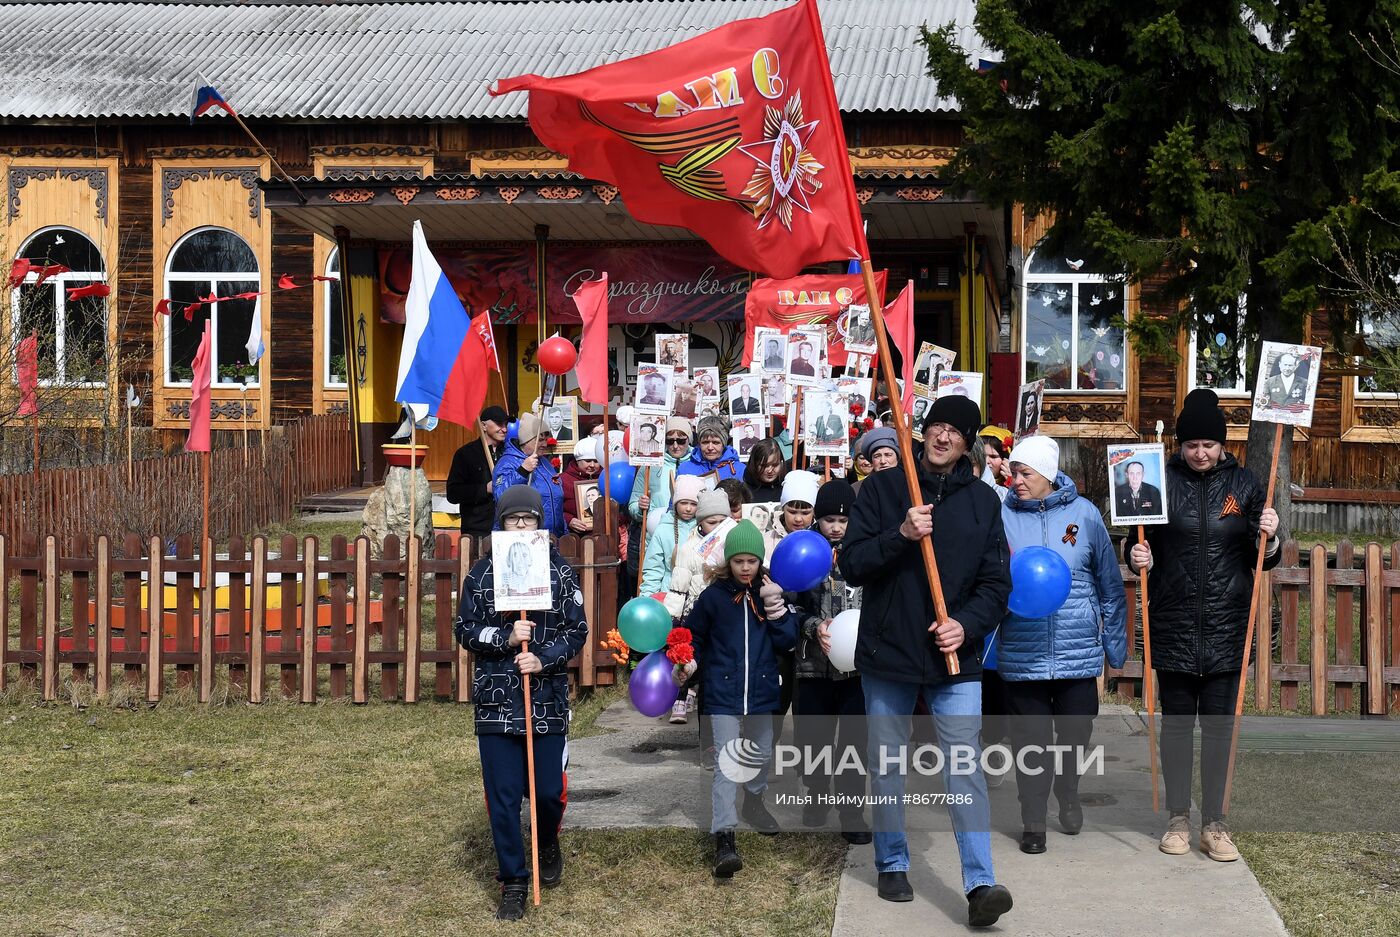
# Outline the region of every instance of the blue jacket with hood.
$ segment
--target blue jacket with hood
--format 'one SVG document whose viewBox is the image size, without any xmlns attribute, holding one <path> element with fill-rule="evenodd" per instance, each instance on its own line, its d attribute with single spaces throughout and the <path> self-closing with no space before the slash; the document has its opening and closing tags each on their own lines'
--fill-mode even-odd
<svg viewBox="0 0 1400 937">
<path fill-rule="evenodd" d="M 547 456 L 541 455 L 533 475 L 523 470 L 522 466 L 527 457 L 515 439 L 508 439 L 503 452 L 496 464 L 492 479 L 492 497 L 498 500 L 507 488 L 517 484 L 528 484 L 540 493 L 543 502 L 544 522 L 541 529 L 546 529 L 557 538 L 565 534 L 562 485 L 558 473 Z"/>
<path fill-rule="evenodd" d="M 679 463 L 677 469 L 677 476 L 692 475 L 703 476 L 715 472 L 717 482 L 736 477 L 741 477 L 744 467 L 733 447 L 727 445 L 718 458 L 712 461 L 704 459 L 698 444 L 692 448 L 688 457 Z"/>
<path fill-rule="evenodd" d="M 1073 481 L 1063 473 L 1057 473 L 1054 490 L 1043 500 L 1021 500 L 1011 491 L 1002 506 L 1003 525 L 1013 557 L 1016 550 L 1034 546 L 1050 547 L 1066 561 L 1072 576 L 1070 593 L 1062 608 L 1046 618 L 1027 619 L 1008 612 L 994 638 L 998 673 L 1006 681 L 1021 681 L 1097 677 L 1101 672 L 1106 651 L 1110 667 L 1122 667 L 1126 656 L 1126 598 L 1121 571 L 1100 512 L 1091 502 L 1079 496 Z"/>
</svg>

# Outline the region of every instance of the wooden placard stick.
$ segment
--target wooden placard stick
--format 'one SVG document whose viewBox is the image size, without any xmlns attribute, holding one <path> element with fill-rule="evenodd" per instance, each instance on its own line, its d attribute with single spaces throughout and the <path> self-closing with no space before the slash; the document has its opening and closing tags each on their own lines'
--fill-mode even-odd
<svg viewBox="0 0 1400 937">
<path fill-rule="evenodd" d="M 884 316 L 883 297 L 877 291 L 869 258 L 861 258 L 861 271 L 876 331 L 880 367 L 892 401 L 891 412 L 900 448 L 900 459 L 912 506 L 923 505 L 914 459 L 910 431 L 893 365 Z M 931 536 L 920 538 L 919 544 L 935 612 L 935 625 L 949 619 Z M 961 672 L 956 652 L 944 652 L 945 664 L 950 676 Z"/>
<path fill-rule="evenodd" d="M 532 882 L 533 904 L 538 907 L 540 903 L 540 883 L 536 785 L 535 780 L 535 764 L 533 742 L 533 716 L 529 675 L 522 674 L 522 685 L 525 714 L 527 767 L 529 799 L 529 821 L 531 841 Z M 529 640 L 521 642 L 520 653 L 529 653 Z M 521 610 L 519 621 L 528 621 L 528 614 Z"/>
<path fill-rule="evenodd" d="M 1148 582 L 1149 574 L 1147 568 L 1139 569 L 1140 587 L 1142 602 L 1142 628 L 1144 657 L 1143 664 L 1143 694 L 1147 712 L 1147 724 L 1149 736 L 1149 752 L 1152 788 L 1153 811 L 1157 814 L 1160 810 L 1159 774 L 1158 755 L 1155 733 L 1155 683 L 1152 662 L 1149 623 Z M 1137 525 L 1137 544 L 1145 544 L 1144 525 Z"/>
<path fill-rule="evenodd" d="M 650 504 L 642 513 L 639 526 L 639 559 L 637 577 L 636 592 L 640 594 L 643 579 L 645 562 L 645 555 L 648 521 L 650 513 Z M 649 502 L 650 494 L 650 478 L 651 466 L 642 466 L 645 470 L 643 498 Z"/>
<path fill-rule="evenodd" d="M 1243 711 L 1251 649 L 1259 606 L 1260 587 L 1269 535 L 1261 530 L 1259 536 L 1250 605 L 1233 721 L 1230 750 L 1221 812 L 1228 813 L 1238 745 L 1240 726 Z M 1264 510 L 1272 509 L 1285 424 L 1277 422 L 1273 444 Z"/>
</svg>

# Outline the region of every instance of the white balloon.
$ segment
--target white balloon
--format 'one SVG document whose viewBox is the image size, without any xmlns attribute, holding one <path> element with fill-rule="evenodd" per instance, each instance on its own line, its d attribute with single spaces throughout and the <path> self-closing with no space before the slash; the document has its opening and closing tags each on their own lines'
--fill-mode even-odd
<svg viewBox="0 0 1400 937">
<path fill-rule="evenodd" d="M 855 654 L 860 613 L 860 609 L 848 609 L 835 616 L 829 629 L 831 641 L 831 649 L 827 656 L 832 665 L 839 671 L 850 672 L 855 670 Z"/>
<path fill-rule="evenodd" d="M 650 512 L 647 523 L 647 531 L 649 535 L 654 534 L 667 513 L 664 509 Z"/>
</svg>

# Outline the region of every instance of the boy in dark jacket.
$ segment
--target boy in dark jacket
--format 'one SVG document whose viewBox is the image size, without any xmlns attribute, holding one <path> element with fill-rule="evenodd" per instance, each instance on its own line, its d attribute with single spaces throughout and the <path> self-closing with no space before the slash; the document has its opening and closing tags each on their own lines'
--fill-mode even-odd
<svg viewBox="0 0 1400 937">
<path fill-rule="evenodd" d="M 817 752 L 836 743 L 831 761 L 843 838 L 852 845 L 865 845 L 872 839 L 862 815 L 862 803 L 866 788 L 864 774 L 857 770 L 837 770 L 848 748 L 864 755 L 864 698 L 858 673 L 838 671 L 827 658 L 831 643 L 829 628 L 837 614 L 861 606 L 861 589 L 849 585 L 836 564 L 823 584 L 796 596 L 801 628 L 796 658 L 796 678 L 800 685 L 794 701 L 795 743 L 801 751 Z M 852 486 L 843 479 L 832 479 L 821 486 L 813 504 L 817 530 L 831 543 L 834 555 L 839 555 L 855 496 Z M 803 825 L 817 828 L 825 823 L 830 810 L 831 778 L 822 773 L 802 777 L 810 801 L 804 805 Z"/>
<path fill-rule="evenodd" d="M 797 613 L 783 601 L 782 589 L 768 579 L 761 566 L 764 538 L 752 522 L 744 519 L 725 537 L 725 568 L 696 601 L 685 623 L 691 632 L 695 660 L 676 667 L 677 682 L 682 682 L 698 668 L 702 686 L 701 720 L 710 720 L 719 758 L 713 775 L 711 831 L 715 842 L 714 876 L 727 879 L 743 867 L 735 842 L 737 788 L 742 781 L 745 791 L 742 818 L 763 834 L 775 835 L 779 827 L 762 801 L 772 752 L 772 716 L 779 708 L 778 652 L 792 650 L 797 636 Z"/>
<path fill-rule="evenodd" d="M 565 802 L 566 735 L 570 718 L 567 666 L 588 637 L 581 592 L 574 571 L 551 546 L 551 609 L 522 619 L 518 613 L 500 613 L 495 608 L 492 562 L 489 556 L 477 562 L 463 582 L 455 632 L 459 643 L 474 654 L 473 699 L 483 781 L 503 892 L 497 919 L 516 920 L 523 916 L 531 868 L 521 840 L 520 805 L 528 789 L 526 733 L 534 735 L 535 793 L 542 886 L 553 887 L 561 882 L 563 863 L 558 838 Z M 522 484 L 506 489 L 497 502 L 497 522 L 504 531 L 539 529 L 545 515 L 539 492 Z M 531 713 L 525 713 L 522 679 L 531 679 Z"/>
<path fill-rule="evenodd" d="M 922 505 L 913 508 L 903 471 L 880 471 L 865 480 L 854 507 L 838 564 L 850 585 L 864 587 L 856 654 L 868 718 L 878 894 L 888 901 L 911 901 L 913 894 L 906 879 L 909 859 L 903 819 L 904 776 L 899 755 L 907 752 L 915 701 L 921 697 L 934 719 L 944 759 L 943 778 L 959 851 L 971 926 L 989 926 L 1011 907 L 1010 891 L 995 882 L 991 854 L 989 805 L 980 760 L 981 694 L 979 652 L 984 638 L 1002 619 L 1011 586 L 999 497 L 975 476 L 966 455 L 981 424 L 979 407 L 965 397 L 939 397 L 924 415 L 922 456 L 916 462 Z M 919 541 L 931 535 L 949 617 L 937 622 Z M 973 770 L 952 771 L 950 752 L 975 753 Z M 943 653 L 957 653 L 961 673 L 950 677 Z"/>
</svg>

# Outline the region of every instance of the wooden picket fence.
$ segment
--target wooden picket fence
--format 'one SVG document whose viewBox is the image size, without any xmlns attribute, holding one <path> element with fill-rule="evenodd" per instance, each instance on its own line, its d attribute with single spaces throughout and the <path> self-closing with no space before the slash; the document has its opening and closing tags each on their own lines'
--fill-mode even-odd
<svg viewBox="0 0 1400 937">
<path fill-rule="evenodd" d="M 372 558 L 370 540 L 335 537 L 323 557 L 316 538 L 285 537 L 274 554 L 264 537 L 255 537 L 247 551 L 242 537 L 233 537 L 227 557 L 215 557 L 210 583 L 199 584 L 200 563 L 188 538 L 179 538 L 174 558 L 165 556 L 161 539 L 127 535 L 118 547 L 106 535 L 91 543 L 81 535 L 67 543 L 52 535 L 19 551 L 0 536 L 0 623 L 12 623 L 0 631 L 0 691 L 14 678 L 40 683 L 44 700 L 58 699 L 65 672 L 105 697 L 112 688 L 114 667 L 120 680 L 143 689 L 146 701 L 158 702 L 172 685 L 195 688 L 201 701 L 211 700 L 222 672 L 230 688 L 256 704 L 269 698 L 268 669 L 281 696 L 306 702 L 349 696 L 356 704 L 379 698 L 414 703 L 425 695 L 466 703 L 471 699 L 472 656 L 457 644 L 453 630 L 458 586 L 475 561 L 489 552 L 490 539 L 463 538 L 457 551 L 448 535 L 437 535 L 429 558 L 402 548 L 397 535 L 385 537 L 381 559 Z M 558 549 L 578 573 L 590 630 L 585 646 L 569 667 L 575 686 L 589 687 L 614 683 L 612 656 L 600 647 L 602 637 L 616 622 L 619 561 L 616 536 L 570 536 L 560 539 Z M 215 606 L 213 639 L 208 641 L 201 610 Z M 162 583 L 161 602 L 147 601 L 146 583 Z M 228 588 L 216 599 L 220 577 L 247 588 Z M 430 688 L 421 685 L 423 671 L 431 666 Z"/>
<path fill-rule="evenodd" d="M 47 470 L 38 474 L 0 474 L 0 532 L 14 544 L 29 531 L 42 530 L 65 540 L 81 535 L 92 537 L 104 528 L 135 530 L 140 536 L 170 537 L 199 528 L 200 492 L 199 456 L 183 453 L 134 461 L 129 482 L 126 462 Z M 211 453 L 211 536 L 223 540 L 234 532 L 252 530 L 291 519 L 300 500 L 310 495 L 351 486 L 355 469 L 348 421 L 344 415 L 313 415 L 272 429 L 263 445 L 255 441 L 250 448 L 220 448 Z"/>
<path fill-rule="evenodd" d="M 1261 579 L 1261 602 L 1251 663 L 1255 706 L 1262 711 L 1275 706 L 1287 712 L 1358 714 L 1364 716 L 1400 715 L 1400 541 L 1387 548 L 1375 542 L 1359 547 L 1340 541 L 1333 561 L 1328 549 L 1319 543 L 1310 549 L 1306 566 L 1301 564 L 1297 541 L 1284 542 L 1280 565 Z M 1138 577 L 1123 566 L 1122 571 L 1128 594 L 1128 643 L 1130 658 L 1121 670 L 1108 670 L 1107 677 L 1119 677 L 1119 690 L 1140 697 L 1143 665 L 1140 655 Z M 1274 639 L 1274 595 L 1277 590 L 1280 628 L 1277 652 Z"/>
</svg>

